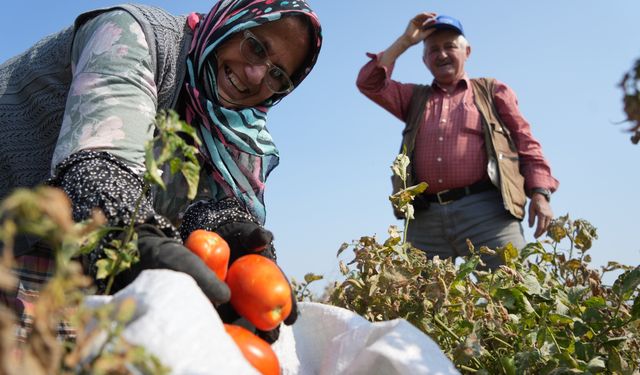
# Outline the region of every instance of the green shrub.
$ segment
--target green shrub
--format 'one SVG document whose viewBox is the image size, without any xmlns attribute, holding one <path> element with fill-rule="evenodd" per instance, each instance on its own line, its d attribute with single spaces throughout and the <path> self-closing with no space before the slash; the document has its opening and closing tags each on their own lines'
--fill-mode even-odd
<svg viewBox="0 0 640 375">
<path fill-rule="evenodd" d="M 494 250 L 486 248 L 474 249 L 470 242 L 471 255 L 458 265 L 449 260 L 427 260 L 424 253 L 403 240 L 397 228 L 390 227 L 388 239 L 380 244 L 375 237 L 363 237 L 351 244 L 343 244 L 338 255 L 351 246 L 355 257 L 348 263 L 340 262 L 340 268 L 345 280 L 334 287 L 329 302 L 356 312 L 372 322 L 401 318 L 408 321 L 431 337 L 462 372 L 491 374 L 638 373 L 640 360 L 640 267 L 633 268 L 611 262 L 599 271 L 589 267 L 590 259 L 588 252 L 597 236 L 595 228 L 585 220 L 572 220 L 565 216 L 554 220 L 547 234 L 548 240 L 529 244 L 521 250 L 509 245 Z M 480 254 L 495 251 L 501 255 L 505 264 L 494 272 L 482 271 Z M 622 271 L 612 287 L 602 284 L 603 274 L 612 271 Z M 400 193 L 405 195 L 404 204 L 411 204 L 411 187 Z"/>
</svg>

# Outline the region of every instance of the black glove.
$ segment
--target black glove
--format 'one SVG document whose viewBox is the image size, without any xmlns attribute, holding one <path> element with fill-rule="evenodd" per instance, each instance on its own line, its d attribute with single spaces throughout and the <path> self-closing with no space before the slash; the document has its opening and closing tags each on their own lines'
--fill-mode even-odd
<svg viewBox="0 0 640 375">
<path fill-rule="evenodd" d="M 192 276 L 202 291 L 215 306 L 228 302 L 230 298 L 230 292 L 226 284 L 218 278 L 214 272 L 210 270 L 200 258 L 185 247 L 178 240 L 168 237 L 153 225 L 143 224 L 136 227 L 138 235 L 138 248 L 140 256 L 140 261 L 134 264 L 132 268 L 117 275 L 114 284 L 114 292 L 131 283 L 139 273 L 146 269 L 168 269 L 185 273 Z"/>
<path fill-rule="evenodd" d="M 236 222 L 223 225 L 215 230 L 228 244 L 231 252 L 230 261 L 230 265 L 241 256 L 249 254 L 258 254 L 267 257 L 276 263 L 276 258 L 275 251 L 272 244 L 273 234 L 256 223 L 250 222 Z M 257 329 L 238 315 L 229 303 L 218 307 L 218 312 L 224 322 L 229 323 L 238 324 L 255 331 L 255 333 L 269 343 L 275 342 L 279 336 L 279 326 L 270 331 L 262 331 Z M 298 316 L 298 311 L 295 296 L 292 291 L 291 295 L 292 307 L 291 312 L 284 322 L 287 325 L 292 325 L 296 320 Z M 283 271 L 283 276 L 289 281 Z"/>
</svg>

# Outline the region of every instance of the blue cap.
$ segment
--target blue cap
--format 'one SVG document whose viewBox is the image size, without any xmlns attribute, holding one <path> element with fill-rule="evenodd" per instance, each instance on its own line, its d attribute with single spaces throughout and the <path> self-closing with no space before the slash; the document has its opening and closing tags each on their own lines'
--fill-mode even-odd
<svg viewBox="0 0 640 375">
<path fill-rule="evenodd" d="M 455 31 L 462 35 L 464 35 L 463 27 L 460 21 L 452 17 L 445 15 L 440 15 L 436 17 L 436 23 L 432 25 L 428 28 L 445 29 L 450 29 Z"/>
</svg>

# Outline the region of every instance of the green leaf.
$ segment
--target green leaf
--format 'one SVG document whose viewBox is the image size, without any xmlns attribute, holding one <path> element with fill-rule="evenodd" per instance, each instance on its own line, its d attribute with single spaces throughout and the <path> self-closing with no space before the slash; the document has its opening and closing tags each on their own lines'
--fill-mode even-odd
<svg viewBox="0 0 640 375">
<path fill-rule="evenodd" d="M 548 316 L 549 320 L 553 323 L 559 325 L 569 325 L 573 324 L 573 320 L 571 317 L 564 315 L 554 313 L 550 313 Z"/>
<path fill-rule="evenodd" d="M 464 262 L 460 264 L 455 280 L 456 282 L 463 280 L 476 269 L 480 262 L 480 258 L 477 256 L 470 256 L 464 258 Z"/>
<path fill-rule="evenodd" d="M 606 344 L 612 346 L 616 346 L 625 343 L 628 339 L 629 338 L 625 336 L 622 336 L 618 337 L 611 337 L 606 340 Z"/>
<path fill-rule="evenodd" d="M 576 320 L 575 322 L 574 320 L 573 330 L 573 334 L 577 337 L 579 338 L 591 331 L 590 327 L 585 324 L 581 321 L 580 320 Z"/>
<path fill-rule="evenodd" d="M 421 194 L 427 189 L 428 185 L 426 182 L 420 182 L 419 184 L 408 187 L 407 188 L 403 190 L 413 196 L 416 196 Z"/>
<path fill-rule="evenodd" d="M 98 279 L 103 279 L 109 276 L 111 273 L 113 269 L 114 262 L 112 260 L 104 258 L 97 261 L 95 262 L 97 270 L 96 277 Z"/>
<path fill-rule="evenodd" d="M 500 362 L 507 375 L 514 375 L 516 374 L 516 370 L 515 361 L 513 357 L 500 357 Z"/>
<path fill-rule="evenodd" d="M 146 148 L 145 153 L 145 159 L 146 171 L 145 175 L 150 182 L 155 184 L 159 186 L 164 190 L 166 190 L 166 187 L 160 175 L 157 163 L 153 154 L 153 148 Z"/>
<path fill-rule="evenodd" d="M 538 280 L 534 275 L 528 274 L 524 276 L 523 285 L 528 294 L 533 295 L 537 295 L 541 294 L 542 290 L 542 288 Z"/>
<path fill-rule="evenodd" d="M 594 296 L 589 298 L 583 302 L 584 306 L 588 307 L 597 308 L 602 308 L 606 307 L 606 303 L 605 299 L 601 296 Z"/>
<path fill-rule="evenodd" d="M 580 269 L 581 265 L 582 267 L 582 263 L 580 260 L 576 259 L 571 259 L 565 263 L 565 267 L 569 269 L 574 271 Z"/>
<path fill-rule="evenodd" d="M 391 169 L 395 175 L 400 177 L 402 181 L 407 181 L 407 168 L 410 162 L 408 156 L 404 154 L 399 154 L 395 159 L 392 165 Z"/>
<path fill-rule="evenodd" d="M 123 299 L 119 305 L 118 304 L 118 309 L 115 317 L 118 322 L 123 323 L 129 322 L 133 317 L 136 310 L 136 304 L 135 300 L 131 297 Z"/>
<path fill-rule="evenodd" d="M 345 242 L 345 243 L 342 244 L 338 250 L 336 257 L 340 256 L 340 254 L 350 246 L 349 244 Z"/>
<path fill-rule="evenodd" d="M 339 267 L 342 274 L 343 275 L 345 276 L 350 272 L 348 267 L 347 267 L 343 261 L 340 261 L 339 263 Z"/>
<path fill-rule="evenodd" d="M 85 239 L 84 243 L 80 247 L 79 254 L 88 254 L 96 249 L 98 244 L 107 233 L 114 229 L 110 227 L 102 227 L 101 229 L 95 230 L 88 235 Z"/>
<path fill-rule="evenodd" d="M 529 256 L 537 254 L 542 254 L 546 253 L 540 242 L 533 242 L 535 243 L 530 243 L 520 250 L 520 256 L 523 260 L 528 258 Z"/>
<path fill-rule="evenodd" d="M 636 319 L 640 319 L 640 293 L 639 293 L 634 300 L 634 302 L 631 309 L 631 318 L 635 320 Z"/>
<path fill-rule="evenodd" d="M 606 364 L 604 360 L 600 357 L 594 357 L 588 362 L 587 366 L 589 371 L 597 372 L 601 371 L 606 370 Z"/>
<path fill-rule="evenodd" d="M 307 273 L 306 275 L 305 273 L 304 279 L 307 284 L 309 284 L 315 281 L 324 279 L 323 278 L 323 276 L 312 273 Z"/>
<path fill-rule="evenodd" d="M 181 171 L 188 185 L 188 198 L 192 199 L 196 197 L 199 182 L 200 172 L 200 166 L 197 164 L 189 161 L 185 161 L 187 162 L 182 163 L 182 167 Z"/>
<path fill-rule="evenodd" d="M 579 305 L 584 295 L 590 291 L 590 288 L 585 286 L 575 286 L 577 287 L 573 287 L 569 288 L 567 293 L 568 301 L 571 305 Z"/>
<path fill-rule="evenodd" d="M 506 264 L 512 264 L 514 260 L 518 259 L 518 250 L 514 247 L 512 243 L 508 243 L 503 247 L 497 250 Z"/>
<path fill-rule="evenodd" d="M 626 300 L 630 298 L 630 297 L 638 287 L 640 284 L 640 266 L 632 270 L 627 271 L 618 276 L 618 277 L 614 283 L 612 290 L 619 296 L 621 300 Z"/>
</svg>

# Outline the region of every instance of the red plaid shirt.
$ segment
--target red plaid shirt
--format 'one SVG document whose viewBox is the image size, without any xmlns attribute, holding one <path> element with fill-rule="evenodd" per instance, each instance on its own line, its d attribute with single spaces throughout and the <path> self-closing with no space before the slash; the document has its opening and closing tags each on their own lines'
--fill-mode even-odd
<svg viewBox="0 0 640 375">
<path fill-rule="evenodd" d="M 435 193 L 449 189 L 463 187 L 488 178 L 486 170 L 487 161 L 480 115 L 474 103 L 474 97 L 470 80 L 466 77 L 458 83 L 453 93 L 448 93 L 432 82 L 433 90 L 427 102 L 424 118 L 417 135 L 412 161 L 417 181 L 424 181 L 429 184 L 428 193 Z M 541 146 L 531 133 L 530 126 L 519 110 L 515 93 L 504 83 L 496 81 L 494 96 L 494 103 L 501 119 L 510 131 L 519 152 L 521 172 L 525 178 L 525 189 L 545 188 L 555 192 L 559 183 L 551 174 L 550 166 L 543 156 Z M 362 93 L 405 123 L 415 84 L 400 83 L 391 79 L 393 67 L 388 69 L 378 64 L 380 55 L 368 54 L 372 59 L 361 69 L 356 83 Z"/>
</svg>

